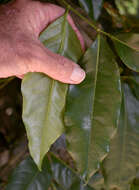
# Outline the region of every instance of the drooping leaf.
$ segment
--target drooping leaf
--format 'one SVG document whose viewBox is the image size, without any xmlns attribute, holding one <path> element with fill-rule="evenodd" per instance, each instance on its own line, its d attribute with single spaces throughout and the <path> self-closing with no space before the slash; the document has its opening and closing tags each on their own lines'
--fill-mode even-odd
<svg viewBox="0 0 139 190">
<path fill-rule="evenodd" d="M 101 12 L 102 4 L 103 4 L 103 0 L 79 0 L 79 2 L 81 5 L 89 15 L 91 18 L 97 20 Z"/>
<path fill-rule="evenodd" d="M 113 40 L 114 44 L 114 45 L 119 56 L 123 62 L 128 68 L 133 70 L 134 71 L 139 72 L 139 34 L 122 34 L 117 36 L 118 39 L 122 41 Z M 124 43 L 120 42 L 123 41 L 124 41 Z"/>
<path fill-rule="evenodd" d="M 88 49 L 83 58 L 82 63 L 85 67 L 86 73 L 86 79 L 79 85 L 71 85 L 69 89 L 67 100 L 65 117 L 66 129 L 66 134 L 68 143 L 67 145 L 69 151 L 76 162 L 78 169 L 83 177 L 87 179 L 93 174 L 94 174 L 99 167 L 99 162 L 104 159 L 109 149 L 109 142 L 114 132 L 117 127 L 119 116 L 121 98 L 120 85 L 120 80 L 119 71 L 113 54 L 106 41 L 102 36 L 98 35 L 97 40 L 93 43 L 92 47 Z"/>
<path fill-rule="evenodd" d="M 109 152 L 108 156 L 104 162 L 105 177 L 106 183 L 108 188 L 116 187 L 120 190 L 126 190 L 130 189 L 130 185 L 133 179 L 135 178 L 137 165 L 139 165 L 139 77 L 138 76 L 131 78 L 127 79 L 127 81 L 123 83 L 123 99 L 121 109 L 120 119 L 117 133 L 113 140 L 112 141 L 110 148 L 110 152 Z"/>
<path fill-rule="evenodd" d="M 7 186 L 6 190 L 48 190 L 51 183 L 52 179 L 51 167 L 49 162 L 48 159 L 44 159 L 44 161 L 42 167 L 42 171 L 40 172 L 37 167 L 36 165 L 30 157 L 27 158 L 27 159 L 21 162 L 19 166 L 15 169 L 9 180 L 9 182 Z"/>
<path fill-rule="evenodd" d="M 51 162 L 52 160 L 51 164 L 53 176 L 53 178 L 57 185 L 57 189 L 59 187 L 60 190 L 94 190 L 93 188 L 88 185 L 85 185 L 83 181 L 84 180 L 81 180 L 79 176 L 70 168 L 67 166 L 61 161 L 57 158 L 55 156 L 51 155 Z"/>
<path fill-rule="evenodd" d="M 88 185 L 86 185 L 74 171 L 66 165 L 60 160 L 52 154 L 49 154 L 49 156 L 44 158 L 42 167 L 42 171 L 39 171 L 34 161 L 29 157 L 25 160 L 21 162 L 17 168 L 14 171 L 9 180 L 6 190 L 47 190 L 51 188 L 49 187 L 55 187 L 55 189 L 64 190 L 94 190 L 93 188 Z"/>
<path fill-rule="evenodd" d="M 68 85 L 67 84 L 63 84 L 50 78 L 43 74 L 39 73 L 28 73 L 24 78 L 22 82 L 23 107 L 23 119 L 26 129 L 28 137 L 29 143 L 29 148 L 31 155 L 39 168 L 41 168 L 41 164 L 44 156 L 48 151 L 50 147 L 63 132 L 64 131 L 63 120 L 63 116 L 62 118 L 64 108 Z M 43 44 L 48 48 L 54 52 L 56 52 L 69 58 L 76 62 L 77 62 L 82 54 L 81 47 L 76 35 L 67 21 L 67 14 L 57 20 L 53 23 L 41 34 L 40 39 Z"/>
</svg>

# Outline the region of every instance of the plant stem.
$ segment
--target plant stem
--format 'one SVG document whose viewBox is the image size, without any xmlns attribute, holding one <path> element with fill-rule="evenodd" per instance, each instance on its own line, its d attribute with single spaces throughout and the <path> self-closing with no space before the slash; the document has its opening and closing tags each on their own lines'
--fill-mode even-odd
<svg viewBox="0 0 139 190">
<path fill-rule="evenodd" d="M 87 23 L 99 33 L 104 34 L 106 36 L 107 36 L 113 40 L 117 41 L 126 46 L 135 50 L 135 51 L 139 51 L 138 50 L 132 47 L 128 46 L 128 44 L 120 40 L 114 36 L 109 33 L 106 32 L 102 30 L 96 26 L 90 21 L 82 15 L 76 10 L 69 5 L 65 0 L 62 0 L 62 1 L 68 8 L 68 9 L 72 11 L 77 15 L 83 20 Z"/>
<path fill-rule="evenodd" d="M 73 8 L 64 0 L 62 0 L 63 2 L 68 8 L 69 9 L 75 13 L 77 15 L 83 20 L 91 26 L 97 31 L 100 30 L 100 29 L 96 27 L 93 23 L 83 16 L 77 11 Z"/>
</svg>

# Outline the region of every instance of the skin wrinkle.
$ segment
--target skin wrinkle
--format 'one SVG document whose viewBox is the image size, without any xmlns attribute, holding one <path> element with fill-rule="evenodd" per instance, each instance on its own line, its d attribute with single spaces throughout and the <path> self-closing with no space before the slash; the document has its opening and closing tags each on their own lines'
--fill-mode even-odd
<svg viewBox="0 0 139 190">
<path fill-rule="evenodd" d="M 71 81 L 70 78 L 74 68 L 79 67 L 75 63 L 68 59 L 59 55 L 55 54 L 43 46 L 38 39 L 40 32 L 53 21 L 64 14 L 65 10 L 62 8 L 52 4 L 48 3 L 42 3 L 38 1 L 26 0 L 17 0 L 9 3 L 5 5 L 0 5 L 0 25 L 2 26 L 0 29 L 0 69 L 1 67 L 0 76 L 3 78 L 15 75 L 18 76 L 23 75 L 28 72 L 42 72 L 53 78 L 62 82 L 67 83 L 75 84 L 81 82 L 85 76 L 79 79 L 79 81 Z M 68 14 L 68 20 L 80 41 L 83 49 L 84 49 L 84 42 L 82 37 L 80 33 L 73 22 L 72 18 Z"/>
</svg>

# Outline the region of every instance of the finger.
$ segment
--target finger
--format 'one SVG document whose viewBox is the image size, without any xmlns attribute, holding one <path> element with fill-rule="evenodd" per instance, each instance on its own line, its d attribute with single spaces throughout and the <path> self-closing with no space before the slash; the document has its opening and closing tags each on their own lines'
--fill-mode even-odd
<svg viewBox="0 0 139 190">
<path fill-rule="evenodd" d="M 24 75 L 16 75 L 17 78 L 22 79 L 24 78 Z"/>
<path fill-rule="evenodd" d="M 70 60 L 64 57 L 54 53 L 47 49 L 42 46 L 42 48 L 38 50 L 38 55 L 28 63 L 29 67 L 29 72 L 42 72 L 54 79 L 64 83 L 74 84 L 78 84 L 83 81 L 85 77 L 85 73 L 77 64 Z"/>
</svg>

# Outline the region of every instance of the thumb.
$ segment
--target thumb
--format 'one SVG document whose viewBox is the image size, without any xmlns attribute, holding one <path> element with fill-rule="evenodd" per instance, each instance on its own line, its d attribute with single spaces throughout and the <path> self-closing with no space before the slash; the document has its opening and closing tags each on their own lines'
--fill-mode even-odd
<svg viewBox="0 0 139 190">
<path fill-rule="evenodd" d="M 42 46 L 41 49 L 42 50 L 37 51 L 37 56 L 35 56 L 35 60 L 33 57 L 29 64 L 28 63 L 29 72 L 42 72 L 54 79 L 64 83 L 75 84 L 77 84 L 83 81 L 85 77 L 85 73 L 77 64 L 70 60 L 60 55 L 54 53 L 47 49 Z"/>
</svg>

